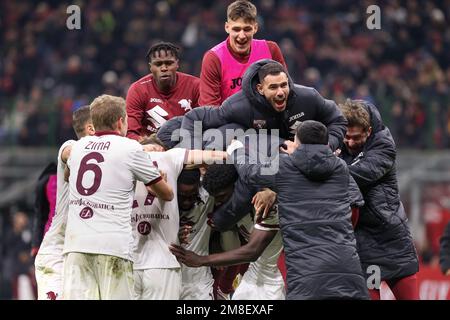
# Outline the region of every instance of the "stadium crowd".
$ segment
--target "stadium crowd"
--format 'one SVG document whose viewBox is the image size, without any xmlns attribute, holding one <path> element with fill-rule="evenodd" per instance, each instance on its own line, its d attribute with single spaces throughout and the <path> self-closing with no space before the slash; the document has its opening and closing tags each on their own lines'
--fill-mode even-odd
<svg viewBox="0 0 450 320">
<path fill-rule="evenodd" d="M 4 2 L 0 3 L 0 54 L 0 145 L 58 145 L 72 135 L 70 121 L 72 110 L 92 100 L 99 91 L 124 97 L 131 82 L 147 73 L 146 51 L 151 44 L 159 40 L 173 42 L 182 48 L 180 70 L 193 75 L 199 75 L 202 54 L 224 37 L 223 23 L 227 1 L 190 1 L 188 6 L 181 0 L 153 1 L 96 0 L 77 2 L 81 9 L 81 30 L 66 29 L 67 7 L 72 3 L 65 1 L 39 1 Z M 399 147 L 441 149 L 450 147 L 449 87 L 450 83 L 450 6 L 448 1 L 380 1 L 381 15 L 381 30 L 369 30 L 366 26 L 366 8 L 375 1 L 333 0 L 325 6 L 316 1 L 257 0 L 259 29 L 256 38 L 277 41 L 284 55 L 290 74 L 295 82 L 317 88 L 322 95 L 343 103 L 344 97 L 363 98 L 376 102 Z"/>
</svg>

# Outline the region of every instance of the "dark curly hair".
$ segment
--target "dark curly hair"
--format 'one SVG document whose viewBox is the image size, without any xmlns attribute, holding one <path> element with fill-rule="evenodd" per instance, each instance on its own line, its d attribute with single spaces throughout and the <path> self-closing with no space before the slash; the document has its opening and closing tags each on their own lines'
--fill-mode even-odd
<svg viewBox="0 0 450 320">
<path fill-rule="evenodd" d="M 180 48 L 173 44 L 168 42 L 161 42 L 154 44 L 148 51 L 146 57 L 149 62 L 150 62 L 153 55 L 157 52 L 161 51 L 161 50 L 166 52 L 166 55 L 169 51 L 176 59 L 179 59 L 179 54 Z"/>
<path fill-rule="evenodd" d="M 209 194 L 214 195 L 232 185 L 237 181 L 238 175 L 234 165 L 228 164 L 213 164 L 208 167 L 206 173 L 203 178 L 202 183 L 203 187 Z"/>
</svg>

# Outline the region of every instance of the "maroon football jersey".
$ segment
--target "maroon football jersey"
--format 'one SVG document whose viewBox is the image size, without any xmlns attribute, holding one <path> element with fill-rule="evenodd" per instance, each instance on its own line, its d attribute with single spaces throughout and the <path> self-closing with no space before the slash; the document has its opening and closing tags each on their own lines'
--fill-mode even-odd
<svg viewBox="0 0 450 320">
<path fill-rule="evenodd" d="M 176 116 L 184 115 L 185 113 L 198 106 L 199 92 L 199 78 L 179 72 L 177 72 L 177 80 L 176 85 L 167 95 L 159 92 L 152 74 L 146 76 L 133 83 L 129 88 L 126 100 L 126 106 L 128 117 L 128 130 L 127 137 L 138 140 L 140 136 L 144 136 L 157 132 L 164 122 Z"/>
</svg>

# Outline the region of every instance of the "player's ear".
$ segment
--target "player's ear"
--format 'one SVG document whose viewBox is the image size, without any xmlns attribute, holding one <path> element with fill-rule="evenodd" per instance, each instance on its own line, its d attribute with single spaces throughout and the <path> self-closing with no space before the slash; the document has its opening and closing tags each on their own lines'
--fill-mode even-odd
<svg viewBox="0 0 450 320">
<path fill-rule="evenodd" d="M 258 31 L 258 27 L 259 27 L 257 22 L 255 22 L 254 25 L 254 34 Z"/>
<path fill-rule="evenodd" d="M 85 130 L 86 134 L 91 136 L 95 134 L 95 129 L 92 123 L 87 123 L 85 126 Z"/>
<path fill-rule="evenodd" d="M 230 28 L 230 26 L 228 22 L 228 21 L 226 21 L 224 27 L 225 30 L 228 35 L 230 33 L 230 29 L 229 31 Z"/>
<path fill-rule="evenodd" d="M 260 95 L 264 95 L 263 88 L 262 84 L 258 83 L 256 86 L 256 88 Z"/>
<path fill-rule="evenodd" d="M 367 138 L 368 136 L 369 138 L 372 132 L 372 127 L 370 126 L 367 132 L 368 132 Z"/>
</svg>

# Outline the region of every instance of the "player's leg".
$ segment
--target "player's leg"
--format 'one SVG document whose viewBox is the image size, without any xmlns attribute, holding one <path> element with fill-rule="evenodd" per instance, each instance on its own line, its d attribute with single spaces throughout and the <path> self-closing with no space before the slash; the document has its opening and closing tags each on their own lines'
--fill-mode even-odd
<svg viewBox="0 0 450 320">
<path fill-rule="evenodd" d="M 75 252 L 71 252 L 67 254 L 64 264 L 63 287 L 63 298 L 66 300 L 96 300 L 100 299 L 97 279 L 95 275 L 94 265 L 93 261 L 95 255 Z"/>
<path fill-rule="evenodd" d="M 240 265 L 226 267 L 221 273 L 220 276 L 216 278 L 216 284 L 217 288 L 216 299 L 219 300 L 229 300 L 234 291 L 233 283 L 236 277 L 240 270 Z M 232 230 L 230 231 L 220 232 L 220 245 L 223 251 L 228 251 L 237 248 L 241 246 L 241 241 L 239 237 L 239 232 Z"/>
<path fill-rule="evenodd" d="M 132 263 L 130 260 L 108 255 L 96 255 L 96 273 L 98 278 L 100 294 L 100 300 L 133 300 L 135 296 L 134 287 L 134 278 L 133 274 Z"/>
<path fill-rule="evenodd" d="M 148 269 L 144 270 L 142 300 L 179 300 L 181 291 L 181 272 L 180 268 L 173 268 L 169 269 L 163 268 L 165 269 Z"/>
<path fill-rule="evenodd" d="M 397 300 L 420 300 L 418 289 L 417 276 L 418 275 L 414 274 L 409 276 L 398 279 L 388 280 L 387 283 L 391 290 Z"/>
<path fill-rule="evenodd" d="M 63 264 L 63 257 L 55 255 L 45 255 L 37 254 L 35 261 L 35 272 L 38 294 L 38 300 L 58 300 L 62 299 L 63 283 L 62 284 Z"/>
<path fill-rule="evenodd" d="M 134 299 L 136 300 L 140 300 L 142 299 L 143 289 L 143 283 L 144 271 L 142 270 L 135 270 L 133 271 L 134 279 L 134 292 L 135 294 Z"/>
<path fill-rule="evenodd" d="M 192 268 L 182 265 L 182 282 L 181 287 L 180 300 L 214 300 L 213 287 L 214 280 L 208 267 Z"/>
</svg>

